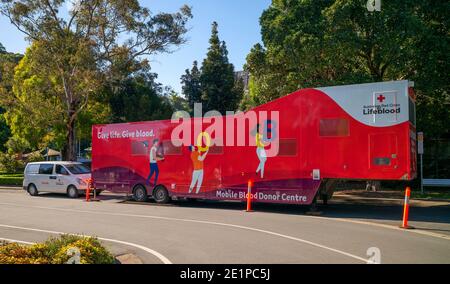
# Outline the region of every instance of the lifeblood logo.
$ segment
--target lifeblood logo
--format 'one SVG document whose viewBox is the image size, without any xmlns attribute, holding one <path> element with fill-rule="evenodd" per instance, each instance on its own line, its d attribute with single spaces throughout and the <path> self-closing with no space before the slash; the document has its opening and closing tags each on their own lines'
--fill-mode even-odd
<svg viewBox="0 0 450 284">
<path fill-rule="evenodd" d="M 401 107 L 395 108 L 394 105 L 387 105 L 384 107 L 380 106 L 372 107 L 368 106 L 367 109 L 365 105 L 363 112 L 364 115 L 368 115 L 393 114 L 397 114 L 401 113 Z"/>
<path fill-rule="evenodd" d="M 373 104 L 369 105 L 363 105 L 363 115 L 396 115 L 401 113 L 401 105 L 397 101 L 397 97 L 396 93 L 377 93 L 379 94 L 374 94 L 373 99 Z"/>
</svg>

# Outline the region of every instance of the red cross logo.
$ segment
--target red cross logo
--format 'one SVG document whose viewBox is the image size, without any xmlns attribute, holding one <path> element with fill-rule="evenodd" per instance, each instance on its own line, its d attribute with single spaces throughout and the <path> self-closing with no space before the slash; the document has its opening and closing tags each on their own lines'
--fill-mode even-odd
<svg viewBox="0 0 450 284">
<path fill-rule="evenodd" d="M 385 101 L 386 97 L 385 97 L 382 95 L 381 95 L 376 99 L 381 103 L 383 103 Z"/>
</svg>

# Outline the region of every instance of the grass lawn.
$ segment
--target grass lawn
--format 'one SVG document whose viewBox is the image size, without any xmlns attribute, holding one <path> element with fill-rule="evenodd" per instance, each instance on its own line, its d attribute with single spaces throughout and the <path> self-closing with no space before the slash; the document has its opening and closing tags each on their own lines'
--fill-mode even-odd
<svg viewBox="0 0 450 284">
<path fill-rule="evenodd" d="M 20 186 L 22 185 L 23 177 L 23 173 L 10 174 L 8 173 L 0 173 L 0 186 Z"/>
</svg>

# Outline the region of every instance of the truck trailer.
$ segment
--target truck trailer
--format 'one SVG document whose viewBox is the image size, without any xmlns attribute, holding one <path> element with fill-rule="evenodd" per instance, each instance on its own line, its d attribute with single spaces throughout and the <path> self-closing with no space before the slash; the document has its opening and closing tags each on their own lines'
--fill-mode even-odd
<svg viewBox="0 0 450 284">
<path fill-rule="evenodd" d="M 251 196 L 254 202 L 312 205 L 318 198 L 326 201 L 332 197 L 336 182 L 344 180 L 373 181 L 409 181 L 415 179 L 417 174 L 415 97 L 412 82 L 407 80 L 353 85 L 303 89 L 245 112 L 221 114 L 215 112 L 190 118 L 186 113 L 176 115 L 170 120 L 100 125 L 94 125 L 92 129 L 92 175 L 95 187 L 101 190 L 132 194 L 135 200 L 146 201 L 148 197 L 154 198 L 156 202 L 165 203 L 173 199 L 242 200 L 247 198 L 249 181 L 251 185 Z"/>
</svg>

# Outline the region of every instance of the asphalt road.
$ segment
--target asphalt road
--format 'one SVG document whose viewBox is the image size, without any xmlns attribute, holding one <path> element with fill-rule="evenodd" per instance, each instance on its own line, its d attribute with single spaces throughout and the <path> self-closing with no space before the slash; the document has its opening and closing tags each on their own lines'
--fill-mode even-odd
<svg viewBox="0 0 450 284">
<path fill-rule="evenodd" d="M 412 220 L 411 224 L 420 229 L 412 231 L 400 230 L 401 205 L 381 202 L 375 204 L 357 203 L 339 198 L 326 208 L 322 208 L 322 217 L 305 216 L 306 209 L 295 206 L 267 205 L 257 205 L 254 213 L 247 213 L 242 210 L 245 206 L 239 203 L 220 203 L 204 202 L 190 203 L 180 202 L 166 206 L 125 202 L 122 196 L 104 195 L 100 203 L 86 203 L 82 199 L 72 200 L 61 196 L 48 194 L 32 197 L 20 190 L 0 189 L 0 238 L 25 242 L 38 242 L 60 233 L 75 233 L 96 236 L 115 254 L 135 254 L 145 263 L 200 263 L 204 264 L 219 263 L 243 264 L 252 263 L 348 263 L 365 264 L 369 259 L 368 252 L 380 252 L 381 263 L 450 263 L 450 205 L 446 202 L 417 204 L 411 208 Z"/>
</svg>

